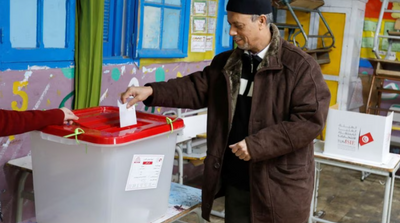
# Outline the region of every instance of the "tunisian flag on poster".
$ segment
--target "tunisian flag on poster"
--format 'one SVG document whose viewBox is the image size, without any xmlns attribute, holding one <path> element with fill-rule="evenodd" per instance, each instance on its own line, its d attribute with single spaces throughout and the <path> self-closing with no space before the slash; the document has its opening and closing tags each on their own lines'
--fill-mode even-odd
<svg viewBox="0 0 400 223">
<path fill-rule="evenodd" d="M 360 146 L 362 146 L 366 144 L 370 143 L 374 141 L 372 136 L 371 133 L 367 133 L 365 134 L 360 136 L 359 138 L 359 142 Z"/>
</svg>

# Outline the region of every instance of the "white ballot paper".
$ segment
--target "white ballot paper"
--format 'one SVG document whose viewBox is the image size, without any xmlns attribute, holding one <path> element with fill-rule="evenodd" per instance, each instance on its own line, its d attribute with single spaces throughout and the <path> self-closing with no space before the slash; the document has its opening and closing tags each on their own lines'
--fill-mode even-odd
<svg viewBox="0 0 400 223">
<path fill-rule="evenodd" d="M 120 127 L 122 128 L 128 126 L 137 124 L 137 120 L 135 106 L 133 106 L 129 108 L 125 107 L 127 106 L 127 103 L 123 104 L 119 99 L 117 102 L 118 103 L 120 119 Z"/>
</svg>

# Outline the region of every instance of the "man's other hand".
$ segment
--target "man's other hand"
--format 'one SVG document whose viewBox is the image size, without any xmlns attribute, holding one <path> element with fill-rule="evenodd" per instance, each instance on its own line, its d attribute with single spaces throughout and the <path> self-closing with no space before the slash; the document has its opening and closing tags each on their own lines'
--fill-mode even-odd
<svg viewBox="0 0 400 223">
<path fill-rule="evenodd" d="M 251 157 L 248 151 L 246 142 L 244 141 L 246 140 L 243 140 L 235 144 L 231 145 L 229 145 L 229 147 L 232 151 L 238 158 L 242 160 L 247 161 L 251 160 Z"/>
</svg>

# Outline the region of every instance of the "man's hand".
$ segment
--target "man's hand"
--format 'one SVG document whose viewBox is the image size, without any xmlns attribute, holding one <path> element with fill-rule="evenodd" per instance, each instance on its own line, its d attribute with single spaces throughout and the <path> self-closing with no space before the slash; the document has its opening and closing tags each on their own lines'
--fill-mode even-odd
<svg viewBox="0 0 400 223">
<path fill-rule="evenodd" d="M 231 145 L 229 145 L 229 148 L 231 148 L 233 153 L 240 159 L 246 161 L 252 160 L 251 159 L 251 157 L 248 151 L 246 142 L 244 141 L 246 140 L 243 140 L 235 144 Z"/>
<path fill-rule="evenodd" d="M 73 122 L 73 120 L 77 120 L 80 118 L 78 117 L 69 109 L 65 107 L 61 108 L 61 109 L 64 113 L 64 124 L 72 124 Z"/>
<path fill-rule="evenodd" d="M 129 87 L 125 92 L 121 94 L 121 101 L 124 103 L 126 103 L 129 97 L 133 96 L 133 99 L 128 102 L 127 107 L 128 108 L 139 102 L 146 100 L 147 98 L 153 94 L 153 90 L 151 87 L 147 86 L 148 87 Z"/>
</svg>

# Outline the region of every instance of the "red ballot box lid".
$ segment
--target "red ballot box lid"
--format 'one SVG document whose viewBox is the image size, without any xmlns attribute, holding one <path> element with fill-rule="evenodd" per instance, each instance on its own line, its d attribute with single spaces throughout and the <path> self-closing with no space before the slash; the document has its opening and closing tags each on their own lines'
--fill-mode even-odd
<svg viewBox="0 0 400 223">
<path fill-rule="evenodd" d="M 75 135 L 77 132 L 77 140 L 98 144 L 107 144 L 111 145 L 128 143 L 137 140 L 168 132 L 175 133 L 173 132 L 184 127 L 184 123 L 182 119 L 178 119 L 174 120 L 174 118 L 165 116 L 136 111 L 137 119 L 137 124 L 120 128 L 119 113 L 119 107 L 103 106 L 89 108 L 76 110 L 72 111 L 80 118 L 71 125 L 52 125 L 40 130 L 44 133 L 62 137 L 70 135 L 68 138 L 75 139 Z M 172 125 L 168 120 L 172 120 Z"/>
</svg>

